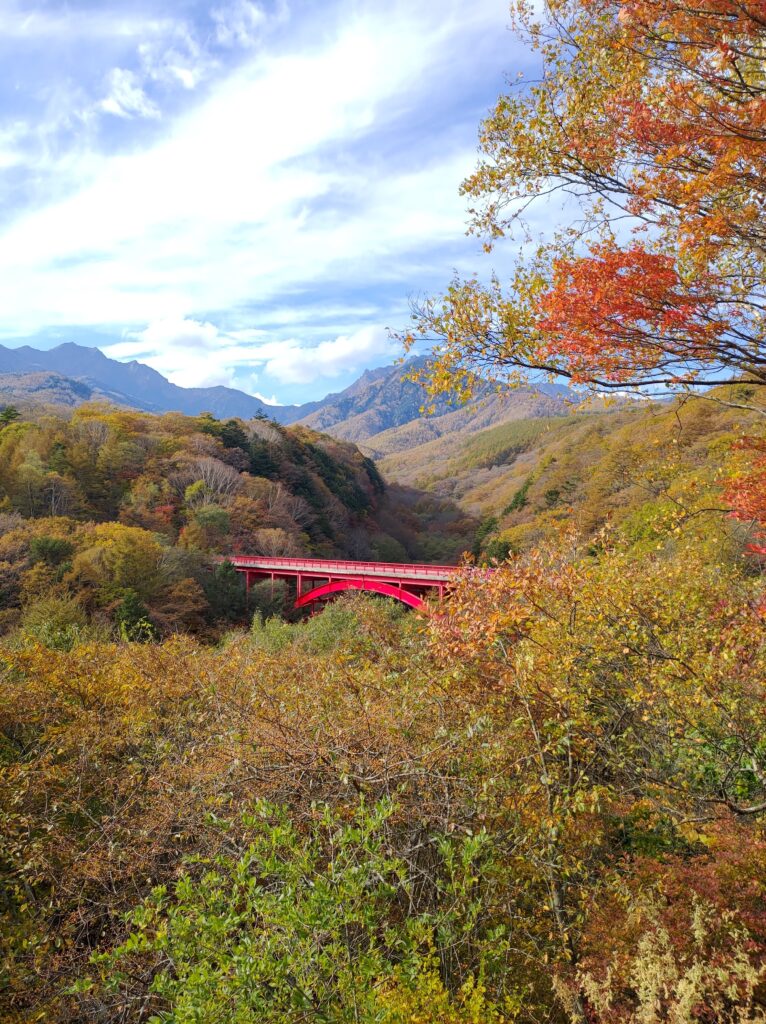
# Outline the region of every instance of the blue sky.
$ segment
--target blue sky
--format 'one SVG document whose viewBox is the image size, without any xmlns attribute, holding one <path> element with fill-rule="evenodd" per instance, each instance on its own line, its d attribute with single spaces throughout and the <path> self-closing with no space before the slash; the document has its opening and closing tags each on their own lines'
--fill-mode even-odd
<svg viewBox="0 0 766 1024">
<path fill-rule="evenodd" d="M 2 0 L 0 7 L 0 343 L 48 348 L 65 340 L 97 345 L 112 357 L 145 361 L 184 387 L 225 383 L 284 403 L 309 400 L 346 387 L 364 368 L 384 364 L 398 355 L 385 330 L 407 324 L 409 296 L 441 290 L 453 273 L 487 269 L 477 239 L 465 237 L 466 213 L 458 184 L 475 163 L 478 122 L 511 76 L 530 70 L 529 58 L 508 30 L 507 0 L 129 0 Z"/>
</svg>

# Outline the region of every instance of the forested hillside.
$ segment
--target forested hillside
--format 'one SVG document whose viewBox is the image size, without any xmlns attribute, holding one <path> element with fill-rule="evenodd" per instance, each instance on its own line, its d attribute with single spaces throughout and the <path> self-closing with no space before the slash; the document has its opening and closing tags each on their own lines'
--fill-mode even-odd
<svg viewBox="0 0 766 1024">
<path fill-rule="evenodd" d="M 241 579 L 218 557 L 237 552 L 278 556 L 305 554 L 320 557 L 455 560 L 470 542 L 472 521 L 446 502 L 424 499 L 396 490 L 389 496 L 373 463 L 351 446 L 299 427 L 284 428 L 265 420 L 219 422 L 210 417 L 158 416 L 116 410 L 107 406 L 84 405 L 67 417 L 48 415 L 22 419 L 10 406 L 0 416 L 0 628 L 67 643 L 90 628 L 127 630 L 128 637 L 147 628 L 153 636 L 185 631 L 209 636 L 222 625 L 243 621 L 247 613 Z M 258 591 L 251 597 L 250 615 L 258 605 Z"/>
<path fill-rule="evenodd" d="M 716 497 L 724 461 L 730 474 L 747 458 L 737 447 L 757 426 L 762 415 L 760 406 L 744 407 L 756 397 L 752 388 L 741 386 L 671 401 L 625 403 L 607 412 L 574 412 L 567 416 L 509 422 L 458 441 L 447 437 L 380 460 L 379 466 L 385 478 L 400 480 L 451 501 L 482 520 L 474 554 L 499 557 L 528 550 L 562 527 L 576 528 L 582 537 L 591 537 L 604 527 L 618 527 L 631 540 L 661 532 L 681 509 L 693 506 L 702 491 L 710 495 L 711 513 L 726 514 L 726 501 Z"/>
</svg>

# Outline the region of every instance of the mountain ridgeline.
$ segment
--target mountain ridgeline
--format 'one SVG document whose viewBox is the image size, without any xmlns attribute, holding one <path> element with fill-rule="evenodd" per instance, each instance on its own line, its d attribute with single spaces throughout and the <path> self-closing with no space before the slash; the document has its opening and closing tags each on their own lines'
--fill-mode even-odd
<svg viewBox="0 0 766 1024">
<path fill-rule="evenodd" d="M 38 409 L 41 405 L 70 408 L 95 400 L 147 412 L 179 412 L 193 416 L 207 412 L 219 419 L 265 417 L 283 425 L 300 422 L 317 431 L 357 443 L 417 421 L 419 438 L 425 430 L 431 436 L 468 425 L 470 430 L 481 429 L 506 419 L 560 412 L 568 390 L 551 384 L 536 390 L 525 389 L 508 398 L 486 391 L 457 411 L 446 398 L 437 401 L 433 417 L 421 417 L 426 398 L 423 388 L 407 376 L 427 365 L 424 357 L 367 371 L 344 391 L 327 395 L 323 400 L 298 406 L 272 406 L 242 391 L 227 387 L 185 388 L 171 383 L 157 371 L 137 361 L 122 362 L 109 358 L 95 348 L 66 343 L 45 352 L 25 346 L 14 350 L 0 346 L 0 402 Z M 368 445 L 370 454 L 390 451 L 391 439 Z M 458 419 L 437 422 L 454 411 Z M 401 443 L 407 448 L 412 440 L 406 434 Z"/>
<path fill-rule="evenodd" d="M 270 417 L 286 423 L 296 418 L 295 407 L 271 407 L 242 391 L 222 386 L 203 388 L 184 388 L 171 383 L 157 371 L 137 361 L 123 362 L 108 358 L 97 348 L 65 343 L 44 352 L 27 346 L 11 349 L 0 345 L 0 398 L 6 401 L 45 400 L 54 402 L 59 398 L 67 405 L 77 405 L 92 399 L 106 400 L 125 407 L 153 412 L 175 411 L 191 415 L 208 412 L 219 418 L 240 417 L 247 418 L 268 413 Z"/>
</svg>

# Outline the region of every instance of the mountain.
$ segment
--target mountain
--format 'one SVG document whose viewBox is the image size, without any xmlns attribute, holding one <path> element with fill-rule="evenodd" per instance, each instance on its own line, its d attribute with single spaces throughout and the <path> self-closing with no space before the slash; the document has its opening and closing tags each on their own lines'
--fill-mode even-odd
<svg viewBox="0 0 766 1024">
<path fill-rule="evenodd" d="M 263 415 L 284 425 L 297 421 L 313 430 L 362 445 L 368 454 L 378 457 L 406 450 L 448 434 L 469 434 L 511 420 L 558 415 L 564 410 L 568 389 L 552 384 L 536 389 L 521 389 L 504 397 L 487 388 L 469 403 L 457 407 L 444 398 L 435 402 L 432 415 L 423 416 L 420 409 L 429 401 L 423 388 L 405 376 L 426 366 L 426 357 L 368 370 L 346 390 L 300 406 L 268 406 L 251 395 L 229 387 L 186 388 L 173 384 L 153 368 L 137 361 L 123 362 L 111 359 L 95 348 L 66 343 L 44 352 L 27 346 L 12 349 L 0 346 L 0 400 L 7 402 L 75 406 L 95 399 L 149 412 L 177 411 L 191 416 L 210 411 L 218 419 L 238 418 L 247 419 Z"/>
<path fill-rule="evenodd" d="M 56 406 L 73 407 L 92 401 L 106 401 L 118 405 L 137 407 L 135 402 L 120 393 L 89 385 L 83 382 L 51 372 L 31 373 L 0 373 L 0 402 L 22 406 L 43 404 Z"/>
<path fill-rule="evenodd" d="M 525 388 L 501 397 L 488 387 L 465 405 L 456 406 L 443 398 L 433 403 L 433 412 L 424 416 L 420 410 L 429 402 L 423 386 L 405 378 L 409 374 L 427 366 L 427 357 L 418 357 L 405 363 L 366 371 L 356 382 L 342 392 L 327 396 L 314 411 L 299 421 L 315 430 L 357 443 L 375 457 L 410 447 L 457 430 L 472 432 L 512 419 L 561 414 L 569 393 L 565 387 L 545 384 L 538 389 Z"/>
<path fill-rule="evenodd" d="M 268 406 L 256 398 L 236 389 L 220 386 L 205 388 L 184 388 L 171 383 L 157 371 L 137 361 L 122 362 L 108 358 L 99 349 L 70 343 L 65 343 L 47 351 L 40 351 L 28 346 L 12 349 L 0 345 L 0 386 L 5 375 L 53 374 L 65 379 L 88 386 L 94 393 L 80 401 L 105 397 L 117 403 L 146 411 L 175 411 L 194 416 L 206 411 L 221 419 L 236 417 L 247 419 L 262 414 L 285 424 L 300 416 L 300 407 L 292 406 L 276 407 Z"/>
<path fill-rule="evenodd" d="M 388 455 L 376 462 L 384 480 L 456 505 L 469 515 L 483 520 L 475 546 L 503 558 L 508 550 L 520 552 L 535 546 L 558 529 L 575 528 L 582 537 L 591 537 L 608 525 L 650 549 L 667 522 L 678 522 L 678 513 L 694 503 L 714 515 L 720 509 L 720 467 L 738 439 L 752 433 L 762 414 L 757 406 L 737 405 L 730 390 L 720 388 L 701 396 L 615 403 L 590 403 L 565 415 L 512 420 L 470 435 L 458 432 Z M 716 535 L 720 551 L 729 551 L 730 521 L 722 519 Z"/>
<path fill-rule="evenodd" d="M 486 394 L 456 408 L 451 406 L 443 413 L 423 416 L 369 437 L 359 444 L 369 456 L 379 459 L 398 453 L 413 454 L 416 460 L 449 454 L 455 443 L 478 433 L 510 422 L 561 416 L 570 411 L 571 404 L 564 388 L 560 394 L 524 388 L 502 395 L 494 393 Z"/>
<path fill-rule="evenodd" d="M 425 366 L 426 359 L 418 358 L 403 365 L 385 366 L 365 371 L 360 378 L 342 392 L 329 395 L 318 404 L 315 410 L 303 415 L 300 422 L 314 429 L 346 440 L 359 441 L 385 430 L 408 422 L 420 416 L 420 409 L 425 400 L 425 393 L 419 385 L 403 378 L 407 373 Z"/>
</svg>

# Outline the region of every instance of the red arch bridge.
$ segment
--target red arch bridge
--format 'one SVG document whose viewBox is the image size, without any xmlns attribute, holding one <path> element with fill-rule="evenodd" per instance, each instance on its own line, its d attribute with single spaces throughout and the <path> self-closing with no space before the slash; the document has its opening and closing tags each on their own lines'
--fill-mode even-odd
<svg viewBox="0 0 766 1024">
<path fill-rule="evenodd" d="M 321 603 L 346 590 L 363 590 L 388 595 L 416 609 L 423 609 L 428 596 L 443 598 L 445 587 L 460 569 L 456 566 L 325 560 L 297 558 L 275 558 L 235 555 L 228 558 L 236 570 L 244 574 L 248 591 L 253 583 L 265 580 L 295 580 L 297 593 L 295 608 L 307 607 Z"/>
</svg>

